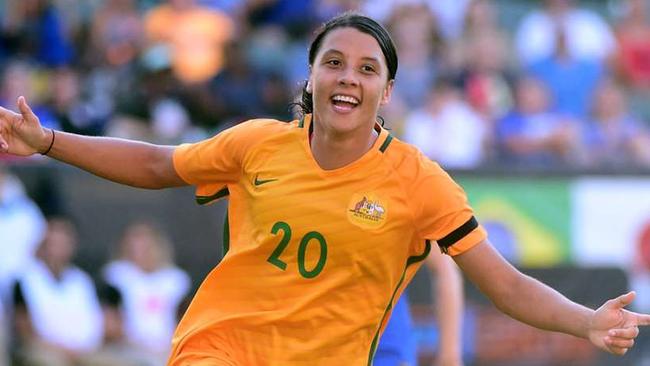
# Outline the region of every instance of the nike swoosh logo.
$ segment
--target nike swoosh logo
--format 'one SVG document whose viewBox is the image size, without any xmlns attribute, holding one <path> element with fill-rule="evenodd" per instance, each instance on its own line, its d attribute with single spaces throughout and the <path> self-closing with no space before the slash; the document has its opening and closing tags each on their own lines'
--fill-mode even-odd
<svg viewBox="0 0 650 366">
<path fill-rule="evenodd" d="M 266 179 L 262 180 L 258 179 L 258 175 L 255 176 L 254 184 L 255 186 L 259 186 L 268 183 L 273 182 L 279 180 L 277 179 Z"/>
</svg>

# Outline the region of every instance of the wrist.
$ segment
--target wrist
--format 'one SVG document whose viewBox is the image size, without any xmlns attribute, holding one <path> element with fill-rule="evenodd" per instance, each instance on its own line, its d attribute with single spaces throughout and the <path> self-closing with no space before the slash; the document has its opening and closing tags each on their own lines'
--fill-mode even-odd
<svg viewBox="0 0 650 366">
<path fill-rule="evenodd" d="M 55 132 L 53 129 L 44 129 L 45 132 L 42 139 L 39 147 L 37 151 L 42 155 L 48 155 L 48 154 L 51 150 L 54 144 L 55 138 L 56 137 Z M 49 130 L 49 133 L 46 132 Z"/>
<path fill-rule="evenodd" d="M 582 325 L 579 330 L 579 333 L 574 335 L 586 339 L 590 339 L 591 333 L 594 327 L 594 318 L 596 311 L 585 307 L 584 310 Z"/>
</svg>

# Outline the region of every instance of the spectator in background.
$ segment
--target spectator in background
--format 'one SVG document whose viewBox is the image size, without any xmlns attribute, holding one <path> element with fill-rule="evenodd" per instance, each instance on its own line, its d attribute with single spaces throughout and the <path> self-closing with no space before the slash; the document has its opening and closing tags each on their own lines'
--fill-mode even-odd
<svg viewBox="0 0 650 366">
<path fill-rule="evenodd" d="M 22 0 L 20 1 L 8 1 L 5 5 L 5 11 L 2 17 L 3 32 L 7 46 L 12 53 L 33 59 L 49 67 L 55 67 L 70 64 L 74 55 L 74 51 L 72 43 L 62 18 L 50 0 Z"/>
<path fill-rule="evenodd" d="M 441 32 L 442 37 L 447 41 L 454 42 L 460 37 L 463 31 L 463 20 L 465 16 L 467 7 L 471 0 L 457 0 L 451 1 L 429 0 L 365 0 L 357 2 L 361 3 L 359 7 L 364 13 L 378 20 L 384 22 L 391 17 L 397 7 L 403 6 L 424 5 L 428 10 L 437 20 L 437 25 Z"/>
<path fill-rule="evenodd" d="M 253 28 L 262 28 L 266 25 L 273 25 L 285 27 L 289 31 L 294 31 L 298 29 L 312 28 L 312 23 L 316 22 L 316 6 L 324 1 L 308 0 L 254 0 L 252 1 L 246 1 L 245 4 L 248 21 Z"/>
<path fill-rule="evenodd" d="M 556 43 L 559 38 L 556 33 L 561 29 L 566 33 L 567 51 L 570 58 L 579 60 L 586 59 L 603 62 L 614 53 L 616 45 L 615 39 L 609 26 L 601 16 L 590 10 L 578 7 L 574 4 L 579 0 L 545 0 L 545 5 L 543 9 L 534 10 L 524 17 L 516 32 L 516 49 L 519 59 L 525 66 L 543 59 L 551 57 L 556 49 Z"/>
<path fill-rule="evenodd" d="M 638 112 L 645 119 L 650 119 L 650 107 L 647 102 L 650 95 L 650 25 L 647 4 L 646 0 L 626 0 L 625 5 L 625 12 L 622 18 L 617 21 L 615 28 L 616 36 L 618 40 L 618 51 L 616 55 L 616 68 L 617 74 L 626 87 L 631 90 L 630 101 L 633 109 Z"/>
<path fill-rule="evenodd" d="M 0 258 L 0 301 L 8 305 L 10 297 L 10 286 L 17 279 L 18 273 L 33 260 L 36 249 L 44 234 L 46 226 L 45 219 L 36 204 L 27 196 L 19 179 L 7 171 L 0 165 L 0 247 L 2 254 Z M 11 309 L 7 305 L 6 310 Z"/>
<path fill-rule="evenodd" d="M 419 147 L 425 155 L 436 161 L 442 166 L 449 169 L 468 169 L 475 168 L 486 159 L 486 153 L 489 137 L 486 121 L 471 108 L 462 98 L 460 90 L 449 80 L 440 78 L 436 83 L 434 87 L 428 94 L 428 100 L 425 106 L 407 115 L 403 139 Z"/>
<path fill-rule="evenodd" d="M 176 100 L 172 98 L 165 98 L 155 101 L 151 107 L 151 126 L 155 141 L 166 143 L 173 143 L 186 142 L 186 134 L 191 128 L 191 123 L 188 111 Z"/>
<path fill-rule="evenodd" d="M 102 349 L 96 353 L 85 362 L 89 366 L 159 366 L 163 364 L 158 360 L 152 360 L 148 354 L 129 342 L 125 335 L 123 309 L 123 300 L 118 290 L 111 286 L 103 284 L 100 288 L 99 293 L 99 297 L 103 314 L 104 324 L 104 333 Z"/>
<path fill-rule="evenodd" d="M 578 135 L 576 122 L 551 111 L 550 106 L 550 97 L 544 85 L 534 78 L 524 77 L 515 84 L 515 106 L 513 110 L 497 123 L 496 129 L 497 143 L 499 154 L 498 158 L 501 163 L 513 164 L 537 168 L 546 168 L 566 164 L 573 161 L 578 157 L 573 154 L 577 149 L 574 143 Z"/>
<path fill-rule="evenodd" d="M 235 30 L 233 21 L 228 15 L 218 10 L 197 4 L 195 0 L 170 0 L 153 8 L 146 14 L 144 23 L 146 40 L 149 48 L 146 52 L 157 54 L 160 62 L 169 62 L 177 78 L 185 84 L 202 84 L 221 72 L 224 62 L 223 54 L 225 45 L 233 39 Z"/>
<path fill-rule="evenodd" d="M 315 12 L 319 22 L 324 22 L 331 17 L 344 12 L 349 11 L 355 11 L 360 9 L 364 2 L 364 0 L 316 0 Z M 392 5 L 392 1 L 389 0 L 390 5 L 388 6 Z"/>
<path fill-rule="evenodd" d="M 554 44 L 555 48 L 552 55 L 540 59 L 530 64 L 528 71 L 532 76 L 545 83 L 551 95 L 552 103 L 552 109 L 556 112 L 578 119 L 583 119 L 587 117 L 590 102 L 592 98 L 592 94 L 605 72 L 603 63 L 593 58 L 578 57 L 569 51 L 566 30 L 563 25 L 557 23 L 554 29 L 556 39 Z"/>
<path fill-rule="evenodd" d="M 615 168 L 634 166 L 641 166 L 650 167 L 650 132 L 641 122 L 633 117 L 627 106 L 624 92 L 620 86 L 611 80 L 607 80 L 598 87 L 592 105 L 592 115 L 586 124 L 583 136 L 586 152 L 585 157 L 587 166 Z"/>
<path fill-rule="evenodd" d="M 57 366 L 83 364 L 84 360 L 100 349 L 103 336 L 103 318 L 95 287 L 89 275 L 71 263 L 76 249 L 76 232 L 71 222 L 63 218 L 53 218 L 48 221 L 47 233 L 37 252 L 37 260 L 24 268 L 14 288 L 14 304 L 15 326 L 18 336 L 19 350 L 17 355 L 20 360 L 29 365 Z"/>
<path fill-rule="evenodd" d="M 135 0 L 108 0 L 103 3 L 101 8 L 93 14 L 90 34 L 91 44 L 89 45 L 90 57 L 94 58 L 93 64 L 106 65 L 113 67 L 117 67 L 130 64 L 140 53 L 143 42 L 143 21 L 141 15 L 136 7 Z"/>
<path fill-rule="evenodd" d="M 425 103 L 427 94 L 434 82 L 440 68 L 441 58 L 444 53 L 444 42 L 437 21 L 427 5 L 422 3 L 406 4 L 393 7 L 393 12 L 388 22 L 391 33 L 395 42 L 400 45 L 398 55 L 402 68 L 400 76 L 400 82 L 396 84 L 394 88 L 393 101 L 404 105 L 407 110 L 422 107 Z M 403 113 L 408 113 L 405 109 Z"/>
<path fill-rule="evenodd" d="M 76 68 L 60 68 L 51 72 L 49 80 L 49 105 L 54 113 L 54 117 L 65 131 L 87 135 L 99 135 L 103 134 L 106 120 L 111 111 L 99 107 L 95 104 L 83 100 L 81 88 L 82 77 Z"/>
<path fill-rule="evenodd" d="M 39 87 L 47 84 L 47 74 L 41 72 L 28 62 L 21 60 L 13 60 L 4 67 L 2 78 L 2 83 L 0 86 L 0 105 L 7 106 L 19 96 L 31 97 L 35 102 L 35 106 L 34 113 L 44 120 L 44 125 L 54 128 L 60 128 L 59 122 L 56 118 L 52 110 L 43 103 L 42 92 Z"/>
<path fill-rule="evenodd" d="M 188 275 L 173 264 L 172 246 L 168 238 L 155 226 L 146 222 L 134 222 L 126 228 L 121 240 L 118 258 L 107 265 L 103 272 L 104 280 L 119 291 L 123 299 L 124 325 L 127 340 L 143 353 L 147 353 L 152 364 L 164 364 L 170 350 L 172 336 L 178 320 L 179 308 L 190 290 L 190 279 Z"/>
<path fill-rule="evenodd" d="M 510 48 L 508 37 L 498 24 L 497 15 L 497 9 L 493 2 L 486 0 L 473 0 L 468 5 L 462 37 L 454 45 L 457 50 L 451 53 L 458 53 L 459 61 L 453 61 L 460 64 L 451 66 L 458 75 L 468 102 L 477 111 L 489 121 L 499 120 L 511 108 L 513 101 L 511 86 L 513 78 L 510 71 L 511 67 Z"/>
<path fill-rule="evenodd" d="M 233 125 L 256 115 L 278 115 L 286 118 L 289 114 L 287 106 L 290 99 L 289 88 L 284 80 L 279 75 L 274 78 L 273 74 L 265 74 L 254 68 L 247 58 L 242 45 L 233 43 L 226 48 L 226 64 L 224 69 L 211 83 L 211 91 L 210 96 L 218 96 L 218 98 L 212 97 L 208 100 L 216 118 L 224 126 Z"/>
</svg>

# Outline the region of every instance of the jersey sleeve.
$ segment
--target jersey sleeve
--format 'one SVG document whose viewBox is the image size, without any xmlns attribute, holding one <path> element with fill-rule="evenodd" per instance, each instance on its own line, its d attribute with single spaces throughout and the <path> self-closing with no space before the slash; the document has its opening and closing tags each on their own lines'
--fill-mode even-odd
<svg viewBox="0 0 650 366">
<path fill-rule="evenodd" d="M 463 253 L 487 238 L 487 234 L 483 227 L 478 223 L 469 204 L 464 190 L 441 168 L 436 164 L 423 157 L 414 188 L 413 197 L 416 204 L 415 211 L 415 218 L 420 234 L 426 239 L 436 241 L 442 252 L 453 256 Z"/>
<path fill-rule="evenodd" d="M 242 174 L 245 157 L 256 142 L 260 140 L 266 133 L 265 126 L 269 124 L 259 120 L 253 120 L 242 123 L 223 131 L 211 138 L 196 143 L 179 145 L 175 150 L 173 156 L 173 162 L 175 170 L 182 179 L 189 184 L 196 186 L 196 195 L 198 203 L 211 202 L 221 197 L 228 184 L 232 184 L 238 181 Z"/>
</svg>

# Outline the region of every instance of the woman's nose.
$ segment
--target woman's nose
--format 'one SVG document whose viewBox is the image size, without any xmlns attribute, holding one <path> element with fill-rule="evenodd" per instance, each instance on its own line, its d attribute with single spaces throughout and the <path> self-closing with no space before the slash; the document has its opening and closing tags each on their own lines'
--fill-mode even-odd
<svg viewBox="0 0 650 366">
<path fill-rule="evenodd" d="M 352 86 L 357 86 L 358 84 L 358 80 L 356 77 L 352 68 L 347 68 L 344 70 L 342 70 L 341 74 L 338 81 L 339 85 Z"/>
</svg>

